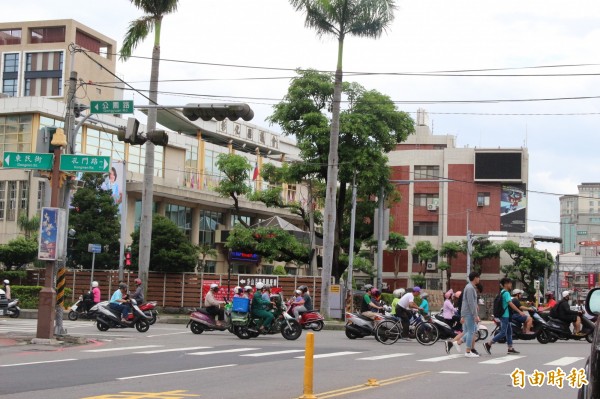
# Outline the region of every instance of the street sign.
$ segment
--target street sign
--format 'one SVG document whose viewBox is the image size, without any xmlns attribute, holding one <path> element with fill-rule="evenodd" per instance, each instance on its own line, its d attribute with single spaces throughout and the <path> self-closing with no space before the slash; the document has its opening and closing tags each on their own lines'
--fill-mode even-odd
<svg viewBox="0 0 600 399">
<path fill-rule="evenodd" d="M 111 161 L 109 156 L 100 156 L 78 155 L 63 154 L 61 156 L 59 169 L 62 171 L 91 172 L 95 172 L 99 173 L 108 172 L 110 169 Z"/>
<path fill-rule="evenodd" d="M 6 168 L 31 169 L 46 170 L 51 170 L 52 168 L 54 155 L 50 153 L 29 153 L 9 152 L 5 152 L 3 158 L 3 167 Z"/>
<path fill-rule="evenodd" d="M 88 252 L 93 253 L 101 253 L 101 244 L 88 244 Z"/>
<path fill-rule="evenodd" d="M 134 113 L 134 106 L 133 101 L 129 100 L 108 100 L 106 101 L 91 101 L 90 112 L 93 114 L 121 114 Z"/>
</svg>

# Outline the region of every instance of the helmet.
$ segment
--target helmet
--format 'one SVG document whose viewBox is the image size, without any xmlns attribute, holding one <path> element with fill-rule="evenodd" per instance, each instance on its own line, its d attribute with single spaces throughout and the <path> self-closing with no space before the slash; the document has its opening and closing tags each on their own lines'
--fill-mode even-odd
<svg viewBox="0 0 600 399">
<path fill-rule="evenodd" d="M 549 291 L 544 295 L 549 298 L 554 298 L 554 293 L 550 291 Z"/>
<path fill-rule="evenodd" d="M 299 295 L 303 294 L 301 293 L 303 292 L 299 289 L 295 290 L 295 293 Z"/>
<path fill-rule="evenodd" d="M 245 286 L 244 289 L 245 293 L 246 292 L 252 291 L 252 287 L 250 286 Z"/>
<path fill-rule="evenodd" d="M 6 280 L 3 280 L 3 283 L 7 285 L 11 284 L 10 283 L 8 279 L 4 279 Z"/>
<path fill-rule="evenodd" d="M 369 291 L 374 287 L 371 284 L 367 284 L 363 286 L 363 288 L 365 291 Z"/>
<path fill-rule="evenodd" d="M 99 286 L 99 283 L 97 281 L 93 281 L 91 285 L 94 289 L 95 288 Z"/>
<path fill-rule="evenodd" d="M 562 292 L 562 297 L 564 298 L 570 295 L 571 291 L 567 290 Z"/>
<path fill-rule="evenodd" d="M 126 289 L 128 288 L 126 283 L 120 283 L 119 285 L 119 289 Z"/>
<path fill-rule="evenodd" d="M 142 284 L 142 280 L 140 278 L 136 278 L 134 281 L 134 282 L 136 285 L 140 285 Z"/>
<path fill-rule="evenodd" d="M 299 290 L 303 292 L 306 292 L 308 289 L 308 287 L 304 285 L 302 285 L 298 287 L 298 291 Z"/>
<path fill-rule="evenodd" d="M 413 286 L 413 291 L 414 293 L 419 292 L 420 292 L 421 288 L 419 286 L 415 286 L 414 288 Z"/>
<path fill-rule="evenodd" d="M 393 293 L 394 297 L 399 298 L 405 293 L 405 290 L 402 288 L 400 288 L 393 291 Z"/>
<path fill-rule="evenodd" d="M 265 286 L 265 284 L 261 282 L 257 282 L 256 285 L 256 289 L 258 290 L 262 290 Z"/>
<path fill-rule="evenodd" d="M 462 293 L 461 291 L 458 291 L 454 293 L 454 295 L 457 299 L 460 298 L 460 297 Z"/>
<path fill-rule="evenodd" d="M 377 289 L 373 289 L 372 291 L 372 295 L 376 297 L 380 296 L 381 295 L 381 291 Z"/>
<path fill-rule="evenodd" d="M 449 289 L 444 295 L 444 296 L 446 299 L 450 299 L 454 293 L 455 292 L 451 289 Z"/>
<path fill-rule="evenodd" d="M 218 284 L 214 283 L 213 283 L 211 284 L 210 285 L 210 290 L 214 290 L 219 288 Z"/>
<path fill-rule="evenodd" d="M 425 299 L 426 298 L 430 295 L 429 294 L 425 292 L 424 291 L 421 295 L 421 298 Z"/>
<path fill-rule="evenodd" d="M 519 289 L 514 289 L 512 292 L 512 296 L 517 296 L 515 295 L 523 294 L 524 292 L 523 290 Z"/>
<path fill-rule="evenodd" d="M 234 288 L 234 292 L 237 294 L 241 294 L 243 291 L 243 290 L 241 286 L 237 286 Z"/>
</svg>

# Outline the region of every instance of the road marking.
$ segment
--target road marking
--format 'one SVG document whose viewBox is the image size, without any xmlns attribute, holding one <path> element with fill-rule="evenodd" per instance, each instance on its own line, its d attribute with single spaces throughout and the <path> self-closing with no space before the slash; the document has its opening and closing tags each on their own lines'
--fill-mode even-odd
<svg viewBox="0 0 600 399">
<path fill-rule="evenodd" d="M 464 357 L 464 354 L 455 354 L 453 355 L 449 355 L 431 358 L 424 359 L 420 359 L 417 361 L 426 362 L 439 362 L 443 361 L 457 358 L 462 357 Z"/>
<path fill-rule="evenodd" d="M 388 385 L 396 383 L 410 380 L 424 375 L 430 373 L 430 371 L 424 371 L 411 374 L 405 375 L 383 380 L 379 380 L 377 386 L 371 386 L 364 384 L 352 386 L 316 394 L 315 396 L 321 399 L 325 399 L 357 392 L 368 390 L 382 386 Z"/>
<path fill-rule="evenodd" d="M 186 331 L 182 332 L 168 333 L 152 335 L 147 335 L 146 338 L 158 337 L 171 335 L 188 334 L 189 334 L 189 331 Z"/>
<path fill-rule="evenodd" d="M 507 356 L 497 358 L 481 362 L 478 363 L 481 364 L 499 364 L 507 362 L 514 360 L 517 360 L 526 356 L 507 355 Z"/>
<path fill-rule="evenodd" d="M 10 367 L 17 366 L 32 365 L 41 364 L 52 363 L 63 362 L 74 361 L 78 359 L 62 359 L 60 360 L 41 361 L 35 362 L 22 363 L 10 364 L 6 364 L 0 365 L 0 367 Z"/>
<path fill-rule="evenodd" d="M 461 371 L 440 371 L 439 374 L 469 374 L 469 372 Z"/>
<path fill-rule="evenodd" d="M 141 349 L 158 347 L 162 347 L 164 345 L 147 345 L 143 346 L 133 346 L 129 347 L 109 348 L 99 349 L 87 350 L 81 351 L 84 352 L 96 353 L 100 352 L 121 351 L 130 350 Z"/>
<path fill-rule="evenodd" d="M 165 353 L 169 352 L 186 351 L 190 350 L 209 349 L 213 347 L 200 346 L 198 347 L 177 348 L 176 348 L 157 350 L 147 351 L 135 352 L 132 353 L 136 354 L 150 354 Z"/>
<path fill-rule="evenodd" d="M 552 366 L 566 366 L 568 365 L 584 359 L 583 357 L 563 357 L 548 363 L 543 364 L 545 365 Z"/>
<path fill-rule="evenodd" d="M 363 353 L 361 352 L 344 351 L 342 352 L 337 352 L 324 354 L 314 355 L 313 357 L 314 359 L 332 357 L 348 355 L 360 353 Z M 298 359 L 303 359 L 306 357 L 302 356 L 299 356 L 301 357 L 294 357 Z"/>
<path fill-rule="evenodd" d="M 386 355 L 376 356 L 361 358 L 355 359 L 358 360 L 379 360 L 383 359 L 399 357 L 406 356 L 414 355 L 414 353 L 396 353 L 394 354 L 390 354 Z"/>
<path fill-rule="evenodd" d="M 247 354 L 239 355 L 241 356 L 254 357 L 258 357 L 274 355 L 281 354 L 291 353 L 304 352 L 304 349 L 300 349 L 298 350 L 289 350 L 270 352 L 265 352 L 259 353 Z"/>
<path fill-rule="evenodd" d="M 215 354 L 230 353 L 248 351 L 256 350 L 260 350 L 262 348 L 236 348 L 238 349 L 220 350 L 215 351 L 199 352 L 189 353 L 186 355 L 206 355 Z"/>
<path fill-rule="evenodd" d="M 166 372 L 149 374 L 133 376 L 116 378 L 116 380 L 125 380 L 157 376 L 173 374 L 200 371 L 229 367 L 237 366 L 237 364 L 227 364 L 229 365 L 213 366 L 193 369 L 181 370 Z"/>
</svg>

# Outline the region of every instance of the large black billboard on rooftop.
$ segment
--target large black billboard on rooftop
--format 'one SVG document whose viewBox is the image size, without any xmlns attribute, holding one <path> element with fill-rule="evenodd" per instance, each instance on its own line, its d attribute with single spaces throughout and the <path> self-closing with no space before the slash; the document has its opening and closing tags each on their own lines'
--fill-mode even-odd
<svg viewBox="0 0 600 399">
<path fill-rule="evenodd" d="M 475 152 L 475 180 L 496 181 L 522 181 L 522 152 L 485 152 Z"/>
</svg>

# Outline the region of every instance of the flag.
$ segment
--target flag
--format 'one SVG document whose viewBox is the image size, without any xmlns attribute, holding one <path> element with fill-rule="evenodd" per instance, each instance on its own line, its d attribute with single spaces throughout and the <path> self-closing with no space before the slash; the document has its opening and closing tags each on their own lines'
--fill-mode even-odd
<svg viewBox="0 0 600 399">
<path fill-rule="evenodd" d="M 255 163 L 255 168 L 253 173 L 253 177 L 252 180 L 255 181 L 258 179 L 259 173 L 258 165 L 259 164 Z"/>
</svg>

